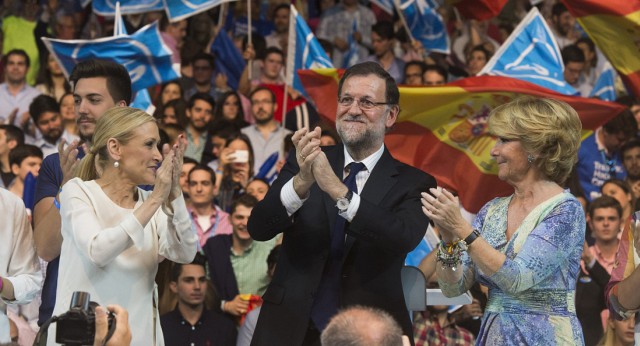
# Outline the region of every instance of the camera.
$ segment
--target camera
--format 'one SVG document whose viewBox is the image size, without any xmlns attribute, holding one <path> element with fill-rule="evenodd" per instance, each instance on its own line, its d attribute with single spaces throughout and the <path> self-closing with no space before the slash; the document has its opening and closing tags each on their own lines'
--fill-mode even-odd
<svg viewBox="0 0 640 346">
<path fill-rule="evenodd" d="M 56 331 L 56 342 L 65 345 L 93 345 L 95 336 L 95 309 L 99 304 L 90 301 L 90 294 L 86 292 L 77 291 L 73 293 L 69 310 L 63 314 L 58 316 Z M 106 340 L 110 338 L 115 328 L 115 320 L 113 314 L 108 313 L 108 332 Z"/>
</svg>

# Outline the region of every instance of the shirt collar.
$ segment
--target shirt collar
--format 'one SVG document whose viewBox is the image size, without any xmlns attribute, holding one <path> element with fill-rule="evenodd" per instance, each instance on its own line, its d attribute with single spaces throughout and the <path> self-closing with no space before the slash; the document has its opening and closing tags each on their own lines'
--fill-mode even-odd
<svg viewBox="0 0 640 346">
<path fill-rule="evenodd" d="M 372 172 L 375 166 L 382 156 L 383 155 L 385 146 L 384 147 L 384 143 L 377 151 L 372 154 L 361 161 L 365 165 L 367 172 Z M 346 147 L 346 146 L 343 147 L 345 160 L 343 170 L 344 171 L 349 164 L 356 161 L 350 156 Z"/>
</svg>

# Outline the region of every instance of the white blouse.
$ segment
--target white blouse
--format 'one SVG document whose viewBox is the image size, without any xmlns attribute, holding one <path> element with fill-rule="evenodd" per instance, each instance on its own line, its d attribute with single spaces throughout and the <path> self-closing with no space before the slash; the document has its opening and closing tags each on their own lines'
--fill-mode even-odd
<svg viewBox="0 0 640 346">
<path fill-rule="evenodd" d="M 197 252 L 197 235 L 192 225 L 183 196 L 172 201 L 173 214 L 164 207 L 160 207 L 144 228 L 132 213 L 149 197 L 151 192 L 138 189 L 139 199 L 133 209 L 124 209 L 113 202 L 95 181 L 84 181 L 76 177 L 65 184 L 60 196 L 63 241 L 61 250 L 56 302 L 53 314 L 57 316 L 68 311 L 73 291 L 84 291 L 90 293 L 91 299 L 101 305 L 118 304 L 128 310 L 132 337 L 132 345 L 164 345 L 157 309 L 154 281 L 159 262 L 166 258 L 179 263 L 190 263 Z M 55 328 L 50 328 L 49 345 L 55 338 Z"/>
</svg>

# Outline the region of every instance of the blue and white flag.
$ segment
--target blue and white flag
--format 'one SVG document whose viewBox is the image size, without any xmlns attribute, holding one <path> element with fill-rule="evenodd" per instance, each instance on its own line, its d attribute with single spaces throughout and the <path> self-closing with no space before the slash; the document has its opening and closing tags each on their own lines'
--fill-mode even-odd
<svg viewBox="0 0 640 346">
<path fill-rule="evenodd" d="M 205 11 L 217 6 L 225 2 L 230 2 L 236 0 L 159 0 L 164 2 L 164 7 L 166 11 L 169 21 L 173 22 L 181 20 Z"/>
<path fill-rule="evenodd" d="M 428 0 L 407 0 L 409 1 L 398 0 L 397 3 L 399 11 L 404 18 L 413 38 L 421 42 L 427 52 L 437 52 L 446 54 L 450 54 L 450 42 L 443 19 L 436 10 L 436 4 Z"/>
<path fill-rule="evenodd" d="M 617 97 L 616 96 L 615 86 L 616 72 L 608 61 L 603 65 L 603 69 L 594 86 L 589 96 L 590 97 L 596 97 L 602 100 L 611 101 L 615 101 Z"/>
<path fill-rule="evenodd" d="M 153 115 L 156 109 L 156 107 L 153 103 L 151 99 L 150 95 L 147 89 L 143 89 L 136 92 L 133 100 L 130 105 L 130 107 L 139 109 L 149 114 Z"/>
<path fill-rule="evenodd" d="M 215 63 L 217 72 L 224 74 L 227 78 L 227 84 L 236 91 L 238 87 L 240 78 L 246 65 L 241 53 L 225 31 L 221 30 L 216 37 L 210 48 L 211 53 L 215 56 L 216 60 Z"/>
<path fill-rule="evenodd" d="M 347 68 L 356 64 L 360 59 L 358 52 L 358 45 L 357 41 L 353 38 L 353 34 L 358 31 L 358 24 L 355 18 L 352 25 L 352 29 L 348 37 L 348 50 L 344 53 L 343 59 L 342 68 Z"/>
<path fill-rule="evenodd" d="M 120 3 L 121 14 L 136 14 L 154 11 L 160 11 L 164 9 L 163 0 L 92 0 L 93 12 L 102 16 L 113 16 L 115 13 L 117 3 Z"/>
<path fill-rule="evenodd" d="M 78 62 L 90 59 L 98 59 L 114 61 L 124 66 L 131 76 L 133 92 L 168 81 L 179 78 L 178 66 L 172 66 L 170 49 L 162 42 L 157 22 L 148 25 L 131 35 L 124 35 L 92 40 L 63 40 L 43 38 L 44 42 L 57 61 L 67 77 Z"/>
<path fill-rule="evenodd" d="M 566 95 L 575 95 L 579 93 L 565 81 L 563 73 L 564 67 L 560 51 L 552 33 L 545 20 L 540 14 L 536 7 L 533 7 L 527 15 L 489 61 L 479 74 L 496 75 L 510 77 L 527 81 Z"/>
<path fill-rule="evenodd" d="M 299 14 L 293 5 L 291 5 L 290 16 L 288 44 L 288 52 L 286 72 L 287 80 L 287 84 L 306 95 L 302 84 L 296 71 L 300 69 L 325 68 L 333 68 L 333 64 L 315 36 L 311 31 L 305 20 Z"/>
</svg>

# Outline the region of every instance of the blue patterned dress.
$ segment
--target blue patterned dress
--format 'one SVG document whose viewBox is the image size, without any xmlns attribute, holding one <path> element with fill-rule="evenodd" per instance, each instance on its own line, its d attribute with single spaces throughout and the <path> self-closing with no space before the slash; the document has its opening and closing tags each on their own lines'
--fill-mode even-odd
<svg viewBox="0 0 640 346">
<path fill-rule="evenodd" d="M 506 238 L 508 204 L 512 197 L 496 198 L 484 206 L 475 219 L 473 226 L 491 246 L 507 256 L 501 269 L 491 276 L 483 274 L 465 253 L 463 259 L 463 278 L 456 284 L 447 284 L 441 281 L 440 286 L 447 296 L 455 296 L 467 291 L 476 280 L 489 288 L 489 298 L 476 345 L 584 345 L 582 330 L 575 312 L 575 289 L 583 246 L 585 229 L 585 216 L 580 204 L 569 192 L 563 192 L 544 202 L 531 211 L 508 242 Z"/>
</svg>

